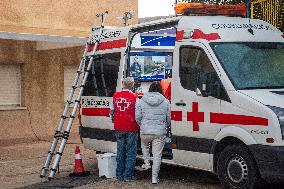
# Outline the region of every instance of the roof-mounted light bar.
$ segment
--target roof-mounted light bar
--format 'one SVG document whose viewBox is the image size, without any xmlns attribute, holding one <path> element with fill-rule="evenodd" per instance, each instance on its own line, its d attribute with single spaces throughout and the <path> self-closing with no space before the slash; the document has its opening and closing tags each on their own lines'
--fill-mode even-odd
<svg viewBox="0 0 284 189">
<path fill-rule="evenodd" d="M 175 6 L 175 10 L 176 14 L 185 15 L 218 15 L 237 16 L 246 17 L 247 9 L 245 4 L 225 5 L 212 4 L 200 3 L 179 3 Z"/>
</svg>

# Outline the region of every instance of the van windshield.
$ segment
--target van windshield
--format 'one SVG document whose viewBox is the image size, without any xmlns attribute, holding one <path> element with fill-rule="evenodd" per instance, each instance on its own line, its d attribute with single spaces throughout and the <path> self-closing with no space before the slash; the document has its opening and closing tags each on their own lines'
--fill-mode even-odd
<svg viewBox="0 0 284 189">
<path fill-rule="evenodd" d="M 266 42 L 264 43 L 260 42 L 254 43 L 256 42 L 230 43 L 212 43 L 210 44 L 212 48 L 216 54 L 225 71 L 236 89 L 247 89 L 284 88 L 284 43 L 272 43 Z"/>
</svg>

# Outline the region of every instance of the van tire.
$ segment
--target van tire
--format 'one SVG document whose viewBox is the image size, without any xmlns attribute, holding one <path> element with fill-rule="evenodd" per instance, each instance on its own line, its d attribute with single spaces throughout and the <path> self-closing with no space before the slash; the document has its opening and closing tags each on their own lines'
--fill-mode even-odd
<svg viewBox="0 0 284 189">
<path fill-rule="evenodd" d="M 260 179 L 256 164 L 253 158 L 246 147 L 243 145 L 237 144 L 233 144 L 235 145 L 230 145 L 226 147 L 221 153 L 218 159 L 217 166 L 217 172 L 218 176 L 223 188 L 228 189 L 252 189 L 256 188 L 258 184 Z"/>
</svg>

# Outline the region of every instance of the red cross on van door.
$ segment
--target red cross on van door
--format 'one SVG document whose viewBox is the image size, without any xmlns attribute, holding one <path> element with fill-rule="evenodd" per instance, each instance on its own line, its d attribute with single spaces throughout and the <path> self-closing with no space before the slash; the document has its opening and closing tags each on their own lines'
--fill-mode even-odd
<svg viewBox="0 0 284 189">
<path fill-rule="evenodd" d="M 204 122 L 204 112 L 199 112 L 198 109 L 198 102 L 192 102 L 192 112 L 187 112 L 187 121 L 192 121 L 193 123 L 193 131 L 199 131 L 199 122 Z"/>
<path fill-rule="evenodd" d="M 124 111 L 129 107 L 130 103 L 131 102 L 126 102 L 128 101 L 124 98 L 120 98 L 120 101 L 117 102 L 117 107 L 118 107 L 120 111 Z"/>
</svg>

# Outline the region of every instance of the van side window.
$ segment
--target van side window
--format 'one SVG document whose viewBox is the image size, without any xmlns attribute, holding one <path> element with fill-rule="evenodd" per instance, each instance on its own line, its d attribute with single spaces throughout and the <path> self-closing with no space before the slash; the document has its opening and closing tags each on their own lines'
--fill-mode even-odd
<svg viewBox="0 0 284 189">
<path fill-rule="evenodd" d="M 180 52 L 180 65 L 179 72 L 180 76 L 181 84 L 184 88 L 189 90 L 194 91 L 196 90 L 198 74 L 198 71 L 202 69 L 202 70 L 210 72 L 215 72 L 215 71 L 210 61 L 205 53 L 202 49 L 195 47 L 181 47 Z"/>
<path fill-rule="evenodd" d="M 85 89 L 83 93 L 83 96 L 101 96 L 112 97 L 113 95 L 116 90 L 118 75 L 121 55 L 120 53 L 113 53 L 111 54 L 104 54 L 96 57 L 94 61 L 93 66 L 90 73 L 86 83 Z"/>
<path fill-rule="evenodd" d="M 217 82 L 220 86 L 220 88 L 219 92 L 215 97 L 222 100 L 230 102 L 230 99 L 224 87 L 221 82 L 218 78 L 217 74 L 214 69 L 210 61 L 205 52 L 201 49 L 197 47 L 181 47 L 180 50 L 180 64 L 179 71 L 181 84 L 183 88 L 190 90 L 195 92 L 197 86 L 198 74 L 201 70 L 212 74 L 212 78 L 216 78 L 211 81 L 213 83 Z"/>
</svg>

